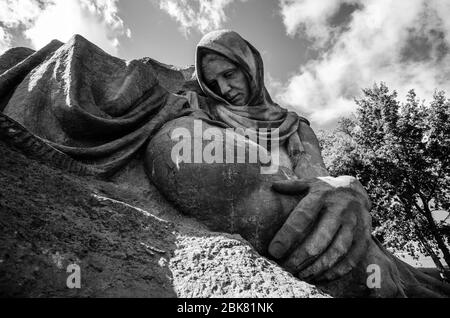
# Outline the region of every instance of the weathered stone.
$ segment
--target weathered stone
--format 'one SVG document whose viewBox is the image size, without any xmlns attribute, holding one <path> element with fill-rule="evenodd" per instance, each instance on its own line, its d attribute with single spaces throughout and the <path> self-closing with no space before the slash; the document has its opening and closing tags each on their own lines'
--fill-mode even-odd
<svg viewBox="0 0 450 318">
<path fill-rule="evenodd" d="M 84 179 L 45 167 L 16 153 L 1 143 L 0 180 L 2 187 L 0 191 L 0 293 L 9 296 L 144 296 L 152 297 L 189 296 L 318 296 L 316 289 L 295 279 L 271 262 L 261 257 L 241 238 L 210 231 L 223 231 L 242 234 L 259 253 L 266 254 L 268 244 L 298 201 L 298 197 L 277 195 L 270 189 L 273 181 L 284 180 L 293 174 L 288 168 L 272 175 L 262 175 L 260 164 L 183 164 L 171 157 L 174 141 L 169 137 L 175 128 L 185 128 L 192 133 L 193 118 L 173 120 L 187 104 L 187 100 L 173 93 L 186 88 L 199 89 L 191 79 L 193 68 L 179 69 L 148 59 L 128 62 L 112 57 L 79 35 L 67 43 L 53 42 L 0 75 L 0 110 L 6 107 L 0 118 L 0 136 L 27 155 L 70 172 L 108 176 L 111 184 L 89 177 Z M 408 267 L 373 242 L 367 250 L 366 258 L 349 275 L 321 286 L 337 296 L 391 297 L 395 296 L 436 297 L 450 294 L 448 286 Z M 385 282 L 382 292 L 370 291 L 366 285 L 367 264 L 382 264 Z M 64 270 L 71 262 L 81 265 L 84 284 L 82 290 L 69 290 L 65 284 L 68 275 Z M 166 197 L 182 211 L 208 226 L 209 230 L 192 219 L 178 215 L 145 178 L 144 161 L 148 175 Z M 29 52 L 18 52 L 6 64 L 22 60 Z M 143 151 L 151 138 L 146 157 Z M 205 120 L 203 130 L 210 128 Z M 13 117 L 17 122 L 11 121 L 6 115 Z"/>
<path fill-rule="evenodd" d="M 211 232 L 192 219 L 182 216 L 149 184 L 147 190 L 121 186 L 91 178 L 82 178 L 41 164 L 15 151 L 0 140 L 0 295 L 11 297 L 243 297 L 327 297 L 314 287 L 299 281 L 273 263 L 261 257 L 240 237 Z M 70 274 L 66 272 L 67 266 L 74 263 L 79 264 L 81 271 L 81 289 L 69 289 L 65 283 Z"/>
</svg>

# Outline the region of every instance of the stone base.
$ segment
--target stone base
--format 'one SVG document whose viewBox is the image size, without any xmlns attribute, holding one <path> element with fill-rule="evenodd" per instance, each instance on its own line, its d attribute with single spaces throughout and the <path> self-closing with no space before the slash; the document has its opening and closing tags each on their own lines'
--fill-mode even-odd
<svg viewBox="0 0 450 318">
<path fill-rule="evenodd" d="M 26 157 L 0 141 L 0 296 L 5 297 L 296 297 L 300 298 L 317 297 L 328 297 L 313 286 L 298 280 L 272 262 L 260 256 L 240 237 L 211 232 L 192 219 L 181 216 L 149 183 L 148 188 L 135 188 L 122 186 L 88 177 L 80 177 L 48 167 Z M 67 288 L 67 266 L 75 263 L 80 267 L 81 289 L 71 289 Z"/>
</svg>

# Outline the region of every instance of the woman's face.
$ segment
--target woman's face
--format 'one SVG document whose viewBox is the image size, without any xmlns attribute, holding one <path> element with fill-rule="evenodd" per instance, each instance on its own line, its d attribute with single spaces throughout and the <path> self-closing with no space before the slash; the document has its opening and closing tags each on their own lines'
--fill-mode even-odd
<svg viewBox="0 0 450 318">
<path fill-rule="evenodd" d="M 204 56 L 202 60 L 202 70 L 206 84 L 212 91 L 226 100 L 233 105 L 242 106 L 247 105 L 250 94 L 249 86 L 245 75 L 243 71 L 229 60 L 219 55 L 210 53 Z"/>
</svg>

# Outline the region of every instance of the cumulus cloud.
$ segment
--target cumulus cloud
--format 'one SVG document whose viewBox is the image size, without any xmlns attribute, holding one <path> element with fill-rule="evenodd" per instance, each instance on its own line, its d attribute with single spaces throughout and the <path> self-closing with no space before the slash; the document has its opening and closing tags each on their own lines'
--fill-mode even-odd
<svg viewBox="0 0 450 318">
<path fill-rule="evenodd" d="M 223 23 L 227 21 L 227 17 L 224 10 L 236 0 L 159 0 L 159 8 L 164 11 L 179 23 L 181 31 L 186 35 L 193 29 L 195 29 L 202 33 L 205 33 L 214 29 L 217 29 L 221 27 Z M 247 0 L 239 0 L 243 2 Z"/>
<path fill-rule="evenodd" d="M 53 39 L 58 39 L 64 42 L 77 33 L 82 35 L 112 54 L 117 54 L 120 38 L 131 36 L 130 30 L 126 28 L 123 21 L 120 17 L 117 5 L 118 0 L 1 0 L 0 5 L 0 51 L 9 48 L 12 42 L 12 34 L 19 32 L 30 41 L 34 48 L 39 48 L 45 45 Z"/>
<path fill-rule="evenodd" d="M 370 87 L 376 82 L 384 81 L 393 89 L 397 90 L 402 98 L 413 87 L 421 98 L 430 99 L 436 89 L 445 89 L 450 92 L 450 22 L 448 18 L 450 14 L 450 2 L 443 0 L 320 0 L 300 0 L 296 1 L 280 0 L 281 12 L 287 33 L 292 36 L 306 36 L 313 40 L 319 49 L 319 57 L 300 67 L 299 71 L 282 88 L 278 87 L 278 98 L 301 113 L 308 114 L 316 125 L 324 126 L 335 122 L 338 117 L 347 115 L 355 109 L 354 97 L 360 96 L 362 88 Z M 340 12 L 342 5 L 356 5 L 355 9 L 350 12 L 346 23 L 334 25 L 329 21 Z"/>
<path fill-rule="evenodd" d="M 12 38 L 10 34 L 6 33 L 4 29 L 0 27 L 0 54 L 5 51 L 11 47 Z"/>
<path fill-rule="evenodd" d="M 293 36 L 300 32 L 304 32 L 308 36 L 314 40 L 316 45 L 322 46 L 334 37 L 339 30 L 339 26 L 334 26 L 330 24 L 330 20 L 344 4 L 353 5 L 357 5 L 358 0 L 323 0 L 319 1 L 303 0 L 280 0 L 281 13 L 286 29 L 288 35 Z"/>
</svg>

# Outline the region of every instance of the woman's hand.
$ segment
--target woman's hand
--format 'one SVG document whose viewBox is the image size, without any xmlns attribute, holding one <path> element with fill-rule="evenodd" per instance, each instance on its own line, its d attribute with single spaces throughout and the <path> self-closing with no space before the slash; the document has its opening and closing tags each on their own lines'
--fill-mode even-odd
<svg viewBox="0 0 450 318">
<path fill-rule="evenodd" d="M 324 177 L 308 179 L 281 181 L 273 184 L 273 189 L 279 193 L 288 194 L 306 194 L 290 215 L 285 223 L 274 237 L 269 247 L 269 252 L 273 257 L 281 262 L 284 267 L 302 279 L 310 281 L 323 280 L 327 281 L 336 279 L 344 275 L 354 268 L 365 253 L 371 237 L 371 217 L 369 213 L 371 205 L 366 192 L 358 180 L 349 176 L 344 176 L 336 178 Z"/>
</svg>

